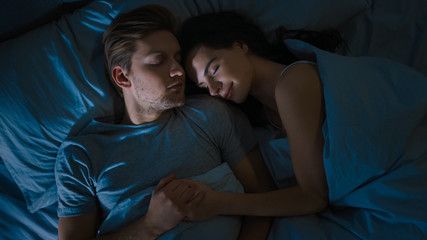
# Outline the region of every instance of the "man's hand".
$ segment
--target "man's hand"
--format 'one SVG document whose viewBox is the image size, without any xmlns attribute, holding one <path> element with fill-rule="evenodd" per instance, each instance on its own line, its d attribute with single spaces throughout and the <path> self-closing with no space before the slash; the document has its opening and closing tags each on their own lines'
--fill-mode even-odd
<svg viewBox="0 0 427 240">
<path fill-rule="evenodd" d="M 152 233 L 157 237 L 179 224 L 191 209 L 197 206 L 205 197 L 205 193 L 199 189 L 199 185 L 193 181 L 184 179 L 176 180 L 174 174 L 171 174 L 160 181 L 153 191 L 148 210 L 144 218 L 144 221 L 147 226 L 152 229 Z"/>
</svg>

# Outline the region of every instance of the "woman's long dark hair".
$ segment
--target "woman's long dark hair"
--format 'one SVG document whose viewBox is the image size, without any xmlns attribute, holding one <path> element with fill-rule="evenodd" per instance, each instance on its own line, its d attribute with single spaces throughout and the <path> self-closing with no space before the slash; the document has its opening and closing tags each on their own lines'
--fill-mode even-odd
<svg viewBox="0 0 427 240">
<path fill-rule="evenodd" d="M 208 13 L 196 16 L 188 19 L 184 21 L 179 32 L 179 38 L 181 46 L 182 56 L 184 61 L 191 50 L 196 47 L 203 46 L 209 47 L 215 49 L 225 49 L 230 48 L 235 41 L 240 41 L 246 43 L 250 51 L 257 55 L 279 63 L 287 65 L 298 60 L 288 49 L 283 40 L 288 39 L 298 39 L 306 42 L 321 49 L 333 52 L 343 45 L 343 41 L 338 31 L 331 30 L 319 31 L 296 30 L 288 31 L 283 26 L 275 30 L 276 38 L 270 41 L 260 27 L 249 18 L 236 12 L 224 11 L 225 12 Z M 250 97 L 239 106 L 247 113 L 253 124 L 258 125 L 263 123 L 265 119 L 258 119 L 254 116 L 264 116 L 255 109 L 262 105 Z M 196 90 L 194 83 L 188 83 L 188 93 L 201 92 Z"/>
</svg>

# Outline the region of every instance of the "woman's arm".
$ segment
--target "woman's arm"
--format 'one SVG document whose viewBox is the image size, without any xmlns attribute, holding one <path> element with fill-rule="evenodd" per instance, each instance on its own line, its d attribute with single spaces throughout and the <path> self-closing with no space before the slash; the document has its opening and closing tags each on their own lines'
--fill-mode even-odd
<svg viewBox="0 0 427 240">
<path fill-rule="evenodd" d="M 257 144 L 250 152 L 249 152 L 245 158 L 232 166 L 231 168 L 236 176 L 242 184 L 246 193 L 260 193 L 270 191 L 276 189 L 274 182 L 267 168 L 264 163 L 261 153 Z M 245 216 L 240 232 L 239 239 L 267 239 L 269 231 L 274 218 L 272 217 Z"/>
<path fill-rule="evenodd" d="M 228 214 L 262 216 L 293 216 L 310 214 L 322 211 L 328 204 L 328 189 L 323 164 L 323 137 L 321 129 L 324 119 L 322 108 L 323 104 L 323 99 L 320 80 L 316 67 L 311 64 L 295 64 L 286 71 L 283 81 L 278 82 L 276 93 L 276 99 L 279 113 L 290 143 L 292 161 L 298 185 L 292 187 L 261 193 L 255 190 L 245 194 L 206 191 L 207 195 L 206 200 L 210 199 L 210 211 L 216 214 Z M 255 182 L 260 181 L 260 186 L 269 186 L 262 178 L 258 170 L 262 169 L 255 162 L 242 161 L 240 165 L 236 164 L 233 169 L 240 181 L 252 183 L 244 187 L 250 189 L 250 186 L 257 186 Z"/>
<path fill-rule="evenodd" d="M 225 193 L 219 198 L 227 203 L 219 205 L 229 209 L 220 209 L 219 212 L 263 216 L 292 216 L 316 213 L 326 208 L 328 201 L 328 188 L 323 163 L 323 151 L 324 141 L 322 131 L 322 126 L 325 118 L 323 108 L 323 97 L 321 81 L 316 66 L 312 64 L 298 63 L 288 68 L 276 87 L 276 103 L 283 127 L 286 131 L 290 146 L 291 158 L 297 182 L 297 186 L 259 194 L 250 194 L 242 195 Z"/>
<path fill-rule="evenodd" d="M 309 191 L 307 191 L 297 185 L 298 186 L 289 187 L 268 192 L 262 193 L 248 193 L 244 194 L 225 192 L 218 192 L 208 193 L 206 199 L 211 198 L 213 203 L 210 211 L 214 211 L 216 214 L 233 215 L 269 216 L 285 217 L 288 216 L 298 216 L 316 213 L 322 211 L 327 206 L 327 202 L 323 199 Z M 215 195 L 210 198 L 209 194 Z"/>
<path fill-rule="evenodd" d="M 261 207 L 265 204 L 258 201 L 254 201 L 248 204 L 247 197 L 253 193 L 260 193 L 270 191 L 276 188 L 268 170 L 265 165 L 257 145 L 241 160 L 231 167 L 236 177 L 242 184 L 246 193 L 216 192 L 198 181 L 198 189 L 206 194 L 205 199 L 196 207 L 189 212 L 185 220 L 192 221 L 199 221 L 209 219 L 217 215 L 251 215 L 245 216 L 240 233 L 240 239 L 264 239 L 267 237 L 273 220 L 272 215 L 261 215 L 253 214 L 249 209 Z"/>
<path fill-rule="evenodd" d="M 316 65 L 305 63 L 300 63 L 292 66 L 287 70 L 277 84 L 276 89 L 276 103 L 283 127 L 286 131 L 290 146 L 291 159 L 298 186 L 311 194 L 314 194 L 328 202 L 328 189 L 323 162 L 323 149 L 324 141 L 322 131 L 322 126 L 325 119 L 323 107 L 323 92 L 320 77 Z"/>
</svg>

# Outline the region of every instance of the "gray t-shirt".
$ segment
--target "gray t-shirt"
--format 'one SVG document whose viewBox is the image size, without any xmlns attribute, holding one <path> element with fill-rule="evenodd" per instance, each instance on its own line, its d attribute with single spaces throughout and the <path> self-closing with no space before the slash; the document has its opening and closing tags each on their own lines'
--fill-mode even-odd
<svg viewBox="0 0 427 240">
<path fill-rule="evenodd" d="M 58 213 L 60 217 L 86 214 L 97 210 L 101 210 L 103 220 L 107 219 L 112 209 L 118 206 L 126 206 L 121 210 L 124 217 L 132 209 L 132 205 L 142 204 L 139 201 L 147 201 L 145 207 L 149 206 L 146 198 L 134 198 L 135 194 L 146 191 L 148 195 L 160 179 L 172 173 L 176 174 L 178 178 L 189 178 L 206 173 L 226 162 L 231 166 L 241 160 L 256 143 L 256 139 L 254 135 L 250 124 L 244 114 L 220 100 L 207 96 L 201 95 L 188 98 L 184 106 L 173 109 L 170 114 L 150 123 L 139 125 L 124 125 L 105 123 L 93 120 L 76 136 L 68 138 L 61 146 L 57 159 L 56 173 L 59 201 Z M 123 204 L 126 200 L 130 203 Z M 142 210 L 140 214 L 146 214 Z"/>
</svg>

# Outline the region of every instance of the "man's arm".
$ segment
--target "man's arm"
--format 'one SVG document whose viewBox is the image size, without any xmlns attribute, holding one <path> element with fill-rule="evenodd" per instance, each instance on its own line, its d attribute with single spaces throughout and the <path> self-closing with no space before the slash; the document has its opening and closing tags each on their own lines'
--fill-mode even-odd
<svg viewBox="0 0 427 240">
<path fill-rule="evenodd" d="M 103 239 L 105 240 L 114 239 L 118 240 L 123 239 L 155 239 L 178 224 L 186 215 L 188 210 L 192 208 L 204 199 L 204 192 L 197 191 L 197 187 L 192 181 L 186 180 L 175 180 L 175 175 L 169 175 L 161 180 L 154 190 L 150 202 L 146 215 L 138 219 L 115 233 L 100 236 L 98 239 Z M 96 237 L 99 224 L 99 211 L 79 216 L 67 217 L 59 217 L 58 233 L 59 239 L 71 239 L 75 240 L 82 239 L 92 239 Z"/>
<path fill-rule="evenodd" d="M 99 212 L 95 212 L 79 216 L 67 217 L 60 217 L 58 227 L 58 235 L 59 239 L 94 239 L 97 233 Z M 124 239 L 155 239 L 161 234 L 158 234 L 153 226 L 149 226 L 146 221 L 145 216 L 131 223 L 119 231 L 112 234 L 106 235 L 96 238 L 106 240 L 113 239 L 117 240 Z"/>
<path fill-rule="evenodd" d="M 65 217 L 60 217 L 58 225 L 58 239 L 89 239 L 96 236 L 98 225 L 98 217 L 99 215 L 97 211 L 92 213 L 79 216 Z"/>
</svg>

